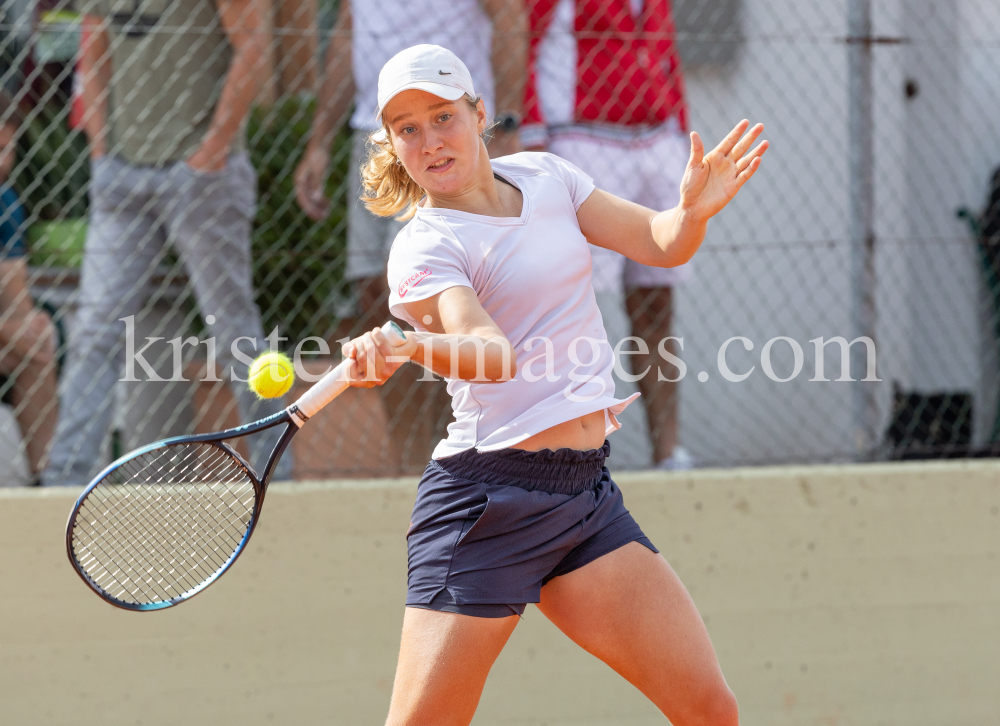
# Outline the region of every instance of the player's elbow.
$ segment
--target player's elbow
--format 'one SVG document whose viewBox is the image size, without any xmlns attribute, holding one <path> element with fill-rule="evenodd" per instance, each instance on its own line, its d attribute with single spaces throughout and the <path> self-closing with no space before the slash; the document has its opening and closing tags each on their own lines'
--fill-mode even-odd
<svg viewBox="0 0 1000 726">
<path fill-rule="evenodd" d="M 490 382 L 499 383 L 511 380 L 517 375 L 517 368 L 516 361 L 512 354 L 509 360 L 502 360 L 495 366 L 494 375 L 490 378 Z"/>
<path fill-rule="evenodd" d="M 659 254 L 656 257 L 656 262 L 648 263 L 655 267 L 668 268 L 677 267 L 685 264 L 691 260 L 696 252 L 700 245 L 700 240 L 694 244 L 687 240 L 675 240 L 658 250 Z"/>
</svg>

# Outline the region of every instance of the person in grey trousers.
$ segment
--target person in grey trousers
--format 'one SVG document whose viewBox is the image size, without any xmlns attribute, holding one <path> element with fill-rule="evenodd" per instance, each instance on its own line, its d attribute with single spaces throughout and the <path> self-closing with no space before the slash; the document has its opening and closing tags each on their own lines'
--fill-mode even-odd
<svg viewBox="0 0 1000 726">
<path fill-rule="evenodd" d="M 258 401 L 246 386 L 247 362 L 265 346 L 260 313 L 253 296 L 250 239 L 256 201 L 256 177 L 245 148 L 245 118 L 258 92 L 262 58 L 266 58 L 266 10 L 260 0 L 193 0 L 124 4 L 110 0 L 83 0 L 88 41 L 82 51 L 84 122 L 90 143 L 92 172 L 90 222 L 81 274 L 78 310 L 61 387 L 59 422 L 43 484 L 82 486 L 94 475 L 113 415 L 115 382 L 122 376 L 126 356 L 125 319 L 140 312 L 151 294 L 151 278 L 169 243 L 182 261 L 210 335 L 214 337 L 220 373 L 230 380 L 244 423 L 279 411 L 281 400 Z M 251 444 L 251 463 L 258 464 L 278 435 L 264 433 Z M 289 479 L 292 461 L 286 453 L 274 478 Z M 233 354 L 236 341 L 244 360 Z"/>
</svg>

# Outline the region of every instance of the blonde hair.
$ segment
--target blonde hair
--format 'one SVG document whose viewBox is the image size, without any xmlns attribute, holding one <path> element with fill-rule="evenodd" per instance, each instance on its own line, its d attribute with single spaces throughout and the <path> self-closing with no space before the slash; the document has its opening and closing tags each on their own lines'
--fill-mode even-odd
<svg viewBox="0 0 1000 726">
<path fill-rule="evenodd" d="M 389 217 L 394 216 L 403 222 L 411 218 L 426 193 L 410 176 L 394 151 L 388 126 L 383 118 L 383 128 L 372 133 L 368 140 L 368 157 L 361 167 L 361 174 L 363 189 L 361 200 L 371 212 L 380 217 Z M 473 110 L 477 110 L 479 98 L 466 94 L 463 98 Z"/>
</svg>

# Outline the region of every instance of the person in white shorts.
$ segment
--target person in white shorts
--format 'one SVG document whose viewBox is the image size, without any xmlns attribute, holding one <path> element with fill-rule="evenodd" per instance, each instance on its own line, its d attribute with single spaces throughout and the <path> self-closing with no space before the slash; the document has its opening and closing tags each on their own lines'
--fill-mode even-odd
<svg viewBox="0 0 1000 726">
<path fill-rule="evenodd" d="M 679 56 L 672 41 L 673 23 L 669 0 L 630 0 L 631 14 L 621 14 L 619 4 L 610 0 L 586 3 L 581 0 L 529 0 L 533 42 L 523 138 L 526 148 L 554 152 L 594 177 L 603 188 L 621 198 L 659 210 L 676 206 L 690 146 L 686 131 L 686 112 Z M 645 342 L 648 355 L 626 340 L 620 350 L 639 354 L 620 356 L 616 386 L 621 396 L 641 389 L 646 409 L 634 408 L 624 414 L 635 433 L 619 450 L 628 468 L 646 468 L 652 464 L 669 469 L 691 468 L 691 458 L 678 443 L 676 369 L 659 356 L 658 345 L 670 336 L 675 287 L 691 278 L 691 263 L 677 268 L 654 268 L 631 261 L 616 253 L 592 246 L 594 286 L 610 340 L 615 344 L 632 334 Z M 636 382 L 630 368 L 650 371 Z M 668 340 L 665 350 L 676 353 L 675 344 Z M 655 37 L 656 44 L 642 36 Z"/>
<path fill-rule="evenodd" d="M 380 68 L 399 51 L 419 43 L 435 43 L 463 57 L 491 115 L 497 120 L 489 147 L 493 157 L 518 152 L 527 46 L 527 20 L 522 0 L 344 0 L 332 35 L 308 146 L 295 175 L 297 198 L 304 211 L 314 219 L 322 219 L 330 212 L 324 189 L 329 172 L 331 147 L 337 131 L 348 121 L 352 132 L 348 210 L 346 279 L 351 285 L 357 308 L 357 329 L 365 329 L 389 317 L 385 272 L 390 246 L 404 223 L 392 217 L 378 217 L 364 208 L 360 173 L 370 134 L 378 129 L 377 81 Z M 420 383 L 409 368 L 381 391 L 390 423 L 389 435 L 401 449 L 404 469 L 422 465 L 449 414 L 443 386 L 426 377 Z"/>
</svg>

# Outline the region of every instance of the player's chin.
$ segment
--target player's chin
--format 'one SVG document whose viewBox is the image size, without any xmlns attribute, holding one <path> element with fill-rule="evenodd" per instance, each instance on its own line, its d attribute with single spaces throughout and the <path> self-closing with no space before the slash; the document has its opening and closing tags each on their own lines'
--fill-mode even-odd
<svg viewBox="0 0 1000 726">
<path fill-rule="evenodd" d="M 457 164 L 446 173 L 437 174 L 425 173 L 418 183 L 424 190 L 433 195 L 446 195 L 454 193 L 467 186 L 472 176 L 471 172 L 466 172 L 458 168 Z"/>
</svg>

